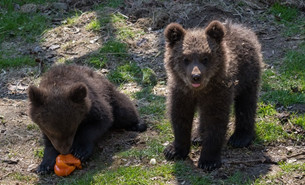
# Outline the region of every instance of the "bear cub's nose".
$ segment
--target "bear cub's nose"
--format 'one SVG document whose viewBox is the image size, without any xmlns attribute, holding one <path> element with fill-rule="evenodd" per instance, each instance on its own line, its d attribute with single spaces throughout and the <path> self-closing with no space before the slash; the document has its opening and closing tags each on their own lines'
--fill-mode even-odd
<svg viewBox="0 0 305 185">
<path fill-rule="evenodd" d="M 201 75 L 199 74 L 192 74 L 192 78 L 194 82 L 200 82 L 201 78 Z"/>
</svg>

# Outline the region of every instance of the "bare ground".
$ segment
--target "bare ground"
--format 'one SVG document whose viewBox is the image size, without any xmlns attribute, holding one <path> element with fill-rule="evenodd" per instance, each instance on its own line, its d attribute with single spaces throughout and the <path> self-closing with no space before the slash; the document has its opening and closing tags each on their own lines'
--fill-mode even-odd
<svg viewBox="0 0 305 185">
<path fill-rule="evenodd" d="M 62 58 L 80 63 L 90 55 L 98 50 L 109 37 L 109 30 L 103 29 L 99 32 L 93 32 L 85 29 L 85 25 L 95 18 L 99 18 L 99 14 L 93 11 L 82 13 L 77 24 L 73 25 L 59 25 L 63 18 L 50 7 L 46 7 L 42 12 L 54 16 L 54 28 L 44 34 L 41 43 L 27 44 L 19 38 L 1 44 L 2 48 L 19 48 L 20 53 L 32 55 L 37 59 L 37 67 L 29 67 L 18 69 L 0 70 L 0 180 L 1 184 L 56 183 L 60 178 L 54 176 L 38 176 L 34 171 L 42 159 L 37 157 L 37 151 L 42 148 L 39 129 L 33 125 L 27 114 L 28 105 L 26 90 L 29 84 L 37 83 L 44 66 L 48 66 Z M 162 2 L 152 0 L 147 2 L 127 0 L 127 6 L 116 9 L 106 9 L 110 12 L 119 12 L 128 17 L 128 24 L 136 29 L 145 30 L 146 33 L 133 40 L 126 40 L 129 46 L 130 58 L 137 62 L 140 67 L 151 67 L 157 74 L 159 81 L 164 81 L 166 77 L 163 65 L 163 56 L 164 48 L 163 29 L 169 22 L 178 22 L 187 27 L 205 26 L 211 19 L 219 19 L 223 21 L 227 19 L 244 24 L 253 29 L 257 34 L 262 44 L 264 59 L 269 66 L 282 59 L 287 49 L 296 49 L 301 39 L 285 37 L 281 36 L 282 26 L 274 23 L 274 18 L 266 13 L 268 4 L 258 3 L 254 1 L 242 1 L 246 4 L 242 8 L 233 3 L 221 1 L 211 2 L 192 1 L 186 2 L 182 1 Z M 305 142 L 286 141 L 265 146 L 260 145 L 242 149 L 224 148 L 223 157 L 224 164 L 220 169 L 213 171 L 210 175 L 214 178 L 219 180 L 227 178 L 239 170 L 246 173 L 253 181 L 261 175 L 276 174 L 280 169 L 276 163 L 280 161 L 296 161 L 304 162 L 305 158 L 304 150 Z M 150 161 L 126 161 L 115 157 L 115 153 L 133 147 L 145 147 L 146 137 L 157 138 L 159 134 L 151 128 L 146 132 L 139 135 L 133 132 L 115 131 L 103 137 L 97 148 L 92 160 L 86 163 L 84 169 L 74 173 L 79 174 L 86 173 L 86 169 L 101 169 L 96 166 L 103 166 L 110 169 L 117 165 L 148 164 Z M 304 184 L 305 172 L 300 174 L 284 175 L 277 178 L 278 184 Z M 206 175 L 195 166 L 199 156 L 199 149 L 193 149 L 190 154 L 190 159 L 187 163 L 199 174 Z M 295 105 L 284 111 L 299 112 L 304 112 L 305 105 Z M 138 91 L 137 84 L 125 84 L 123 90 L 127 92 Z M 155 93 L 162 96 L 166 95 L 165 85 L 158 85 L 155 89 Z M 145 100 L 136 102 L 139 106 L 145 104 Z M 92 10 L 90 2 L 84 9 Z M 113 69 L 114 62 L 106 68 Z M 174 183 L 183 183 L 177 178 Z M 148 121 L 150 117 L 142 117 Z M 106 73 L 102 70 L 97 70 L 101 73 Z M 94 156 L 99 156 L 97 160 Z"/>
</svg>

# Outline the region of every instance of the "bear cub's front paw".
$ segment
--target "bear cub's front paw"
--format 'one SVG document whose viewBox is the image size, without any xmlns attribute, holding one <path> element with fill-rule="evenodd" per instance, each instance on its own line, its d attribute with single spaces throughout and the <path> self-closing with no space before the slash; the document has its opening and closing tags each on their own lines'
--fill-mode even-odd
<svg viewBox="0 0 305 185">
<path fill-rule="evenodd" d="M 54 169 L 55 162 L 53 163 L 54 162 L 47 164 L 40 164 L 36 170 L 37 173 L 42 175 L 47 174 L 53 171 Z"/>
<path fill-rule="evenodd" d="M 85 145 L 78 145 L 77 147 L 73 147 L 72 152 L 72 153 L 74 156 L 82 161 L 83 161 L 89 158 L 92 153 L 94 144 L 86 144 L 88 145 L 83 146 Z"/>
<path fill-rule="evenodd" d="M 174 145 L 173 144 L 169 144 L 164 150 L 163 152 L 165 156 L 166 159 L 169 160 L 182 160 L 180 159 L 184 160 L 187 157 L 188 153 L 187 151 L 180 150 L 180 151 L 176 149 Z"/>
<path fill-rule="evenodd" d="M 198 165 L 198 167 L 204 170 L 205 171 L 211 171 L 213 170 L 221 167 L 221 160 L 209 161 L 203 160 L 199 160 Z"/>
</svg>

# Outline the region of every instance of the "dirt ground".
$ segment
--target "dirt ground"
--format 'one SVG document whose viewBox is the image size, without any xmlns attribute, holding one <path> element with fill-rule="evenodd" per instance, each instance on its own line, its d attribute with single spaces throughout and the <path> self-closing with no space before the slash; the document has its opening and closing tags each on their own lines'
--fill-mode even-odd
<svg viewBox="0 0 305 185">
<path fill-rule="evenodd" d="M 49 6 L 44 7 L 41 12 L 54 16 L 54 29 L 44 33 L 42 43 L 25 43 L 18 38 L 1 44 L 3 48 L 17 48 L 23 54 L 33 55 L 37 60 L 37 66 L 17 69 L 0 70 L 0 162 L 0 184 L 46 183 L 53 183 L 57 181 L 55 177 L 40 177 L 34 172 L 41 160 L 37 156 L 37 150 L 43 147 L 39 129 L 34 126 L 28 115 L 28 102 L 26 92 L 28 85 L 37 83 L 44 66 L 48 66 L 62 58 L 79 63 L 91 54 L 97 51 L 107 39 L 107 30 L 103 30 L 99 33 L 87 31 L 83 26 L 99 15 L 92 11 L 88 13 L 86 10 L 92 10 L 92 1 L 81 1 L 85 3 L 81 8 L 84 12 L 80 17 L 79 23 L 72 26 L 60 25 L 64 19 L 62 12 L 58 13 Z M 235 22 L 244 24 L 254 30 L 258 36 L 262 46 L 263 55 L 266 62 L 266 67 L 270 67 L 284 56 L 286 49 L 296 49 L 301 40 L 295 37 L 283 37 L 281 33 L 283 25 L 275 24 L 272 15 L 266 14 L 269 4 L 255 1 L 243 1 L 244 5 L 240 8 L 230 1 L 183 1 L 179 0 L 167 2 L 151 0 L 147 1 L 140 1 L 126 0 L 126 6 L 108 11 L 119 12 L 123 15 L 128 17 L 128 23 L 136 29 L 144 29 L 146 33 L 136 40 L 128 40 L 130 57 L 142 67 L 151 67 L 156 73 L 159 81 L 167 79 L 163 65 L 164 41 L 163 34 L 163 29 L 169 22 L 177 22 L 183 24 L 185 28 L 205 26 L 210 20 L 217 19 L 223 21 L 229 19 Z M 286 142 L 271 144 L 267 146 L 254 145 L 247 149 L 232 149 L 225 147 L 223 154 L 224 166 L 218 170 L 212 171 L 211 176 L 218 179 L 224 179 L 240 169 L 254 179 L 264 174 L 275 174 L 280 170 L 277 164 L 279 161 L 300 160 L 304 162 L 305 156 L 304 149 L 305 145 L 304 141 L 295 142 L 287 140 Z M 130 147 L 143 147 L 145 138 L 156 135 L 155 131 L 150 129 L 143 135 L 139 136 L 134 132 L 115 131 L 105 136 L 97 148 L 97 155 L 104 156 L 98 161 L 89 161 L 84 165 L 93 168 L 100 163 L 113 165 L 121 163 L 119 159 L 111 158 L 117 150 L 126 150 Z M 279 184 L 305 184 L 305 173 L 279 177 Z M 192 150 L 189 162 L 195 165 L 200 154 L 198 150 Z M 305 105 L 291 106 L 287 111 L 305 113 Z M 165 86 L 161 85 L 155 89 L 162 95 L 166 94 Z M 133 91 L 133 84 L 125 84 L 127 90 Z M 113 67 L 108 65 L 105 72 Z M 18 173 L 25 176 L 16 177 Z M 86 173 L 83 169 L 79 174 Z M 104 73 L 106 69 L 98 71 Z M 301 6 L 302 14 L 305 13 Z M 114 142 L 110 145 L 107 141 Z M 264 15 L 264 19 L 258 18 Z M 119 148 L 124 144 L 125 148 Z M 172 183 L 182 183 L 178 181 Z"/>
</svg>

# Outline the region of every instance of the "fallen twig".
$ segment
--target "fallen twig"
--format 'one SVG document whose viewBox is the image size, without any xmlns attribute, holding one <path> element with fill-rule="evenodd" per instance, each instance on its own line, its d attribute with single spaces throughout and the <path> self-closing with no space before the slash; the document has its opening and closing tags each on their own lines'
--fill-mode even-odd
<svg viewBox="0 0 305 185">
<path fill-rule="evenodd" d="M 19 160 L 18 159 L 16 160 L 10 160 L 4 159 L 6 160 L 0 160 L 2 163 L 13 164 L 18 164 Z"/>
<path fill-rule="evenodd" d="M 287 161 L 287 159 L 293 158 L 303 155 L 305 155 L 305 152 L 303 152 L 289 156 L 283 157 L 275 160 L 271 158 L 264 158 L 252 160 L 238 161 L 229 161 L 225 163 L 232 164 L 243 164 L 245 165 L 254 164 L 252 163 L 257 164 L 279 164 L 279 162 L 283 162 Z M 298 158 L 298 160 L 302 159 L 304 158 Z"/>
<path fill-rule="evenodd" d="M 289 156 L 286 157 L 288 158 L 293 158 L 301 155 L 305 155 L 305 152 L 303 152 Z"/>
<path fill-rule="evenodd" d="M 274 36 L 269 37 L 261 38 L 264 40 L 271 40 L 277 38 Z"/>
<path fill-rule="evenodd" d="M 0 180 L 4 179 L 6 177 L 11 174 L 12 174 L 12 172 L 8 172 L 8 173 L 4 175 L 1 177 L 0 176 Z"/>
<path fill-rule="evenodd" d="M 274 161 L 273 160 L 264 158 L 264 159 L 249 160 L 245 161 L 229 161 L 225 163 L 232 164 L 242 164 L 246 165 L 254 163 L 255 164 L 278 164 L 278 162 Z"/>
<path fill-rule="evenodd" d="M 298 40 L 305 40 L 305 37 L 290 37 L 286 39 L 286 41 L 293 40 L 291 41 Z"/>
</svg>

